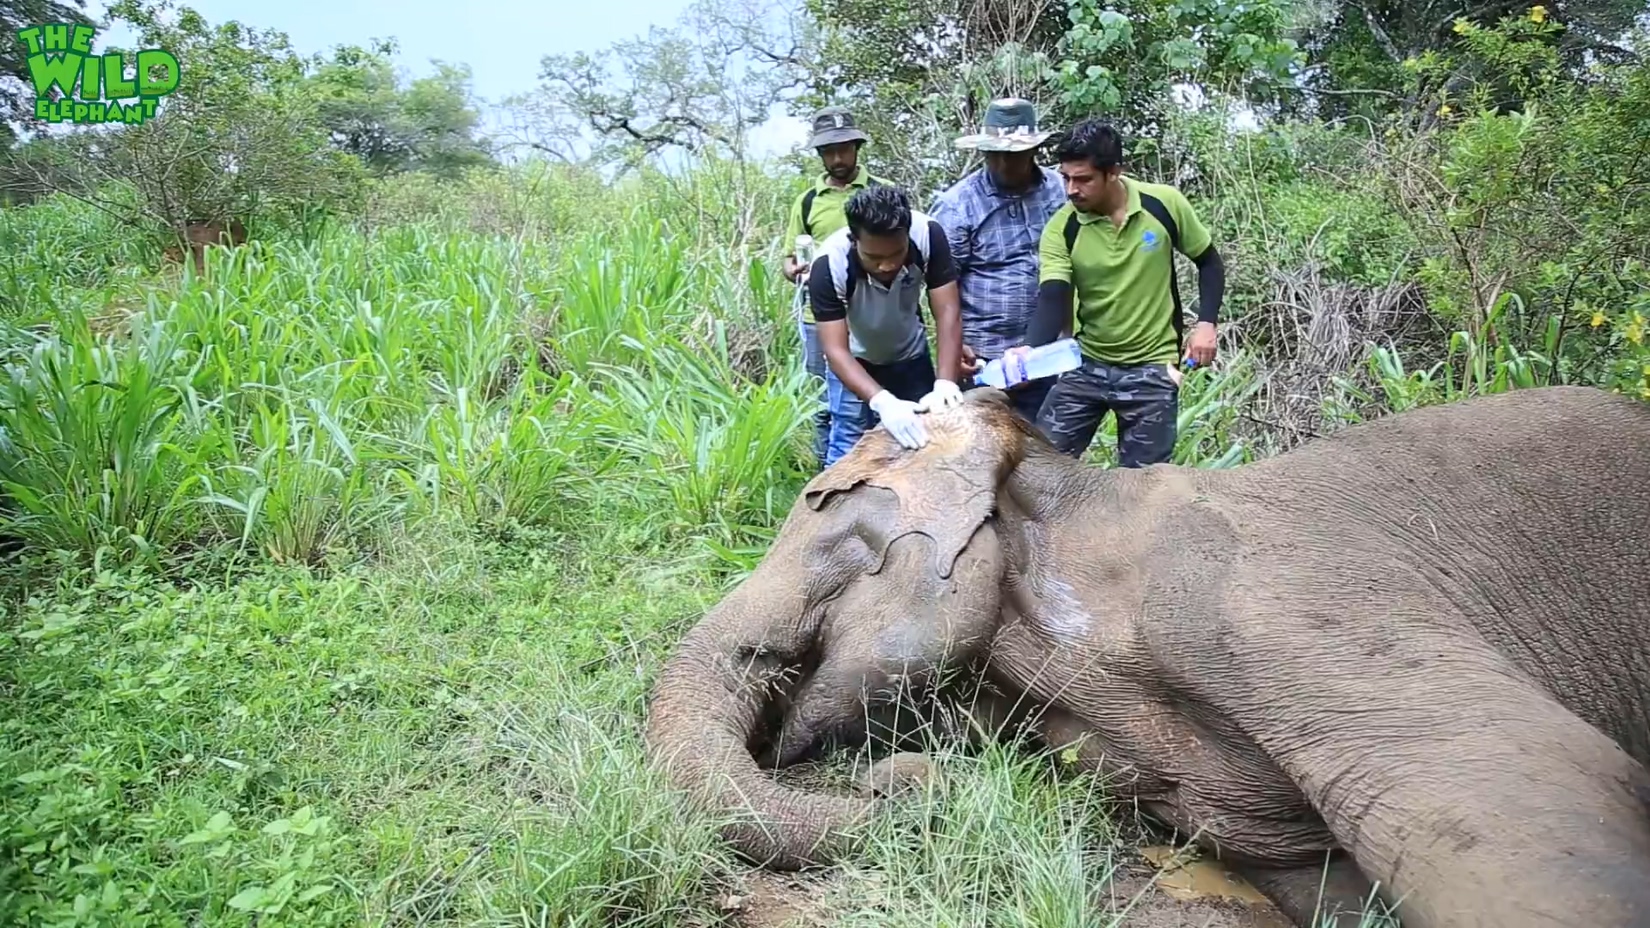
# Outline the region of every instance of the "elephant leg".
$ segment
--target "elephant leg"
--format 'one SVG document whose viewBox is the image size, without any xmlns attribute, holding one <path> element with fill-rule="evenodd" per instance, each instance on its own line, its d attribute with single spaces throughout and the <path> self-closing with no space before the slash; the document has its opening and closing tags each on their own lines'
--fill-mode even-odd
<svg viewBox="0 0 1650 928">
<path fill-rule="evenodd" d="M 1381 913 L 1381 900 L 1375 893 L 1373 884 L 1344 853 L 1336 852 L 1325 866 L 1280 867 L 1234 866 L 1234 870 L 1270 900 L 1298 928 L 1359 928 L 1366 908 L 1375 914 Z"/>
<path fill-rule="evenodd" d="M 1339 614 L 1313 614 L 1302 624 L 1279 623 L 1274 613 L 1243 626 L 1257 631 L 1241 654 L 1245 686 L 1210 692 L 1226 715 L 1244 728 L 1290 777 L 1363 872 L 1377 882 L 1410 928 L 1473 928 L 1533 924 L 1626 928 L 1650 923 L 1650 827 L 1634 788 L 1650 786 L 1650 774 L 1599 730 L 1582 721 L 1489 646 L 1467 635 L 1423 630 L 1422 621 L 1400 612 L 1356 621 Z M 1345 608 L 1329 596 L 1321 608 Z M 1333 636 L 1302 629 L 1333 628 Z"/>
</svg>

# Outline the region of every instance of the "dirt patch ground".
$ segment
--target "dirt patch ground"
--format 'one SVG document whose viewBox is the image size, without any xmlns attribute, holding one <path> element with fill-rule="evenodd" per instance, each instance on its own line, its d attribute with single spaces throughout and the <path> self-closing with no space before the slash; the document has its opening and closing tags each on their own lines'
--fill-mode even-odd
<svg viewBox="0 0 1650 928">
<path fill-rule="evenodd" d="M 1115 924 L 1129 928 L 1293 928 L 1289 921 L 1253 889 L 1216 864 L 1200 861 L 1178 866 L 1166 847 L 1148 847 L 1117 872 L 1110 884 L 1110 911 L 1122 914 Z M 738 886 L 723 899 L 722 908 L 739 928 L 825 928 L 832 923 L 832 897 L 844 890 L 839 877 L 828 874 L 813 875 L 751 871 L 743 875 Z"/>
<path fill-rule="evenodd" d="M 1216 862 L 1199 859 L 1161 843 L 1165 834 L 1145 828 L 1140 821 L 1119 822 L 1125 847 L 1133 847 L 1117 867 L 1095 912 L 1095 925 L 1107 928 L 1291 928 L 1292 924 L 1259 892 Z M 728 923 L 741 928 L 829 928 L 843 905 L 855 909 L 876 897 L 879 888 L 862 873 L 849 878 L 836 871 L 803 873 L 750 870 L 742 874 L 720 901 Z M 853 787 L 854 771 L 838 762 L 808 762 L 778 772 L 776 778 L 792 788 L 846 795 Z M 1115 923 L 1106 917 L 1109 912 L 1119 916 Z"/>
<path fill-rule="evenodd" d="M 1120 924 L 1145 928 L 1294 928 L 1290 923 L 1264 896 L 1217 864 L 1201 860 L 1178 866 L 1172 859 L 1172 849 L 1165 847 L 1141 848 L 1142 860 L 1119 873 L 1112 881 L 1114 911 L 1126 911 Z"/>
</svg>

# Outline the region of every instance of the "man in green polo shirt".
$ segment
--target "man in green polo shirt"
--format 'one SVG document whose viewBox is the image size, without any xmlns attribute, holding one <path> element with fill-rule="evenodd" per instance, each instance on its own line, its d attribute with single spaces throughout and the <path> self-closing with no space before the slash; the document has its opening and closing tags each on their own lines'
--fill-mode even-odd
<svg viewBox="0 0 1650 928">
<path fill-rule="evenodd" d="M 888 184 L 859 165 L 859 151 L 869 138 L 857 126 L 850 111 L 842 107 L 827 107 L 814 113 L 811 120 L 813 133 L 808 145 L 816 150 L 825 169 L 810 188 L 794 199 L 789 215 L 783 273 L 794 284 L 807 275 L 808 268 L 793 251 L 797 236 L 807 234 L 818 244 L 846 224 L 844 205 L 851 195 L 872 184 Z M 806 371 L 821 380 L 821 398 L 828 396 L 829 382 L 834 377 L 826 362 L 811 304 L 799 287 L 802 336 L 804 345 Z M 816 460 L 823 462 L 833 417 L 826 401 L 814 419 Z M 845 415 L 859 415 L 858 398 L 846 390 L 850 408 L 844 408 Z"/>
<path fill-rule="evenodd" d="M 1075 332 L 1084 359 L 1080 367 L 1061 375 L 1039 410 L 1037 426 L 1061 452 L 1081 458 L 1108 410 L 1117 415 L 1119 464 L 1129 468 L 1170 461 L 1176 443 L 1180 362 L 1207 366 L 1216 355 L 1216 324 L 1224 287 L 1224 268 L 1209 231 L 1180 190 L 1124 176 L 1122 139 L 1110 125 L 1091 119 L 1076 125 L 1055 149 L 1069 202 L 1053 215 L 1040 236 L 1039 307 L 1028 326 L 1026 347 L 1051 343 L 1072 319 L 1075 292 Z M 1199 269 L 1197 319 L 1183 353 L 1182 307 L 1174 276 L 1173 251 L 1187 255 Z"/>
</svg>

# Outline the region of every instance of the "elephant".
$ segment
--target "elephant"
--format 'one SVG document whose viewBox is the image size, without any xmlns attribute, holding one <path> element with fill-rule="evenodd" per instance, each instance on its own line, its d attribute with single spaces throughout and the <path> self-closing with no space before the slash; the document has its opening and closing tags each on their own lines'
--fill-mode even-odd
<svg viewBox="0 0 1650 928">
<path fill-rule="evenodd" d="M 745 859 L 779 870 L 829 865 L 854 851 L 858 828 L 892 798 L 787 787 L 769 771 L 854 739 L 903 692 L 935 706 L 971 690 L 987 736 L 1027 730 L 1044 745 L 1065 746 L 1155 818 L 1187 834 L 1268 897 L 1298 926 L 1331 909 L 1351 926 L 1373 892 L 1411 927 L 1650 924 L 1650 405 L 1597 387 L 1527 387 L 1393 413 L 1236 467 L 1103 468 L 1060 454 L 992 388 L 971 389 L 958 407 L 925 413 L 930 444 L 908 451 L 880 428 L 804 486 L 762 560 L 679 640 L 650 687 L 642 738 L 674 788 L 726 815 L 721 836 Z"/>
</svg>

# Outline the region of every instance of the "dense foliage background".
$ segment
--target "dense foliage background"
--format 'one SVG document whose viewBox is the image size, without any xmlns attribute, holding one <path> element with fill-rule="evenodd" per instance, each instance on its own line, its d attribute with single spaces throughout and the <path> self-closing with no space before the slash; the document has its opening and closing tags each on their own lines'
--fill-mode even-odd
<svg viewBox="0 0 1650 928">
<path fill-rule="evenodd" d="M 117 131 L 20 136 L 0 158 L 0 321 L 0 526 L 8 551 L 0 671 L 0 919 L 42 925 L 253 924 L 701 924 L 727 907 L 738 876 L 705 821 L 681 808 L 637 762 L 636 723 L 653 669 L 682 629 L 760 556 L 810 469 L 806 420 L 815 394 L 801 371 L 788 289 L 777 270 L 785 207 L 814 169 L 811 152 L 769 162 L 752 158 L 751 131 L 777 109 L 850 101 L 875 138 L 866 160 L 928 199 L 970 166 L 950 144 L 993 95 L 1032 96 L 1051 125 L 1102 112 L 1130 128 L 1140 175 L 1180 184 L 1213 225 L 1230 274 L 1220 363 L 1188 381 L 1177 460 L 1223 467 L 1275 453 L 1350 422 L 1487 391 L 1580 382 L 1650 398 L 1650 84 L 1641 3 L 1490 4 L 1459 20 L 1443 5 L 1227 0 L 1013 0 L 810 0 L 794 9 L 709 0 L 680 25 L 592 55 L 545 59 L 542 87 L 511 102 L 512 131 L 486 137 L 462 66 L 407 82 L 384 44 L 299 57 L 279 34 L 128 0 L 110 13 L 185 61 L 183 82 L 154 122 Z M 919 836 L 891 829 L 836 910 L 846 920 L 1077 923 L 1120 853 L 1098 785 L 1046 784 L 1016 755 L 972 757 Z M 239 221 L 249 242 L 183 261 L 190 227 Z M 1001 848 L 1017 842 L 1049 868 L 1003 879 Z M 48 4 L 0 2 L 4 25 L 37 21 Z M 0 89 L 21 100 L 21 61 L 0 56 Z M 1109 424 L 1090 457 L 1111 463 Z"/>
</svg>

